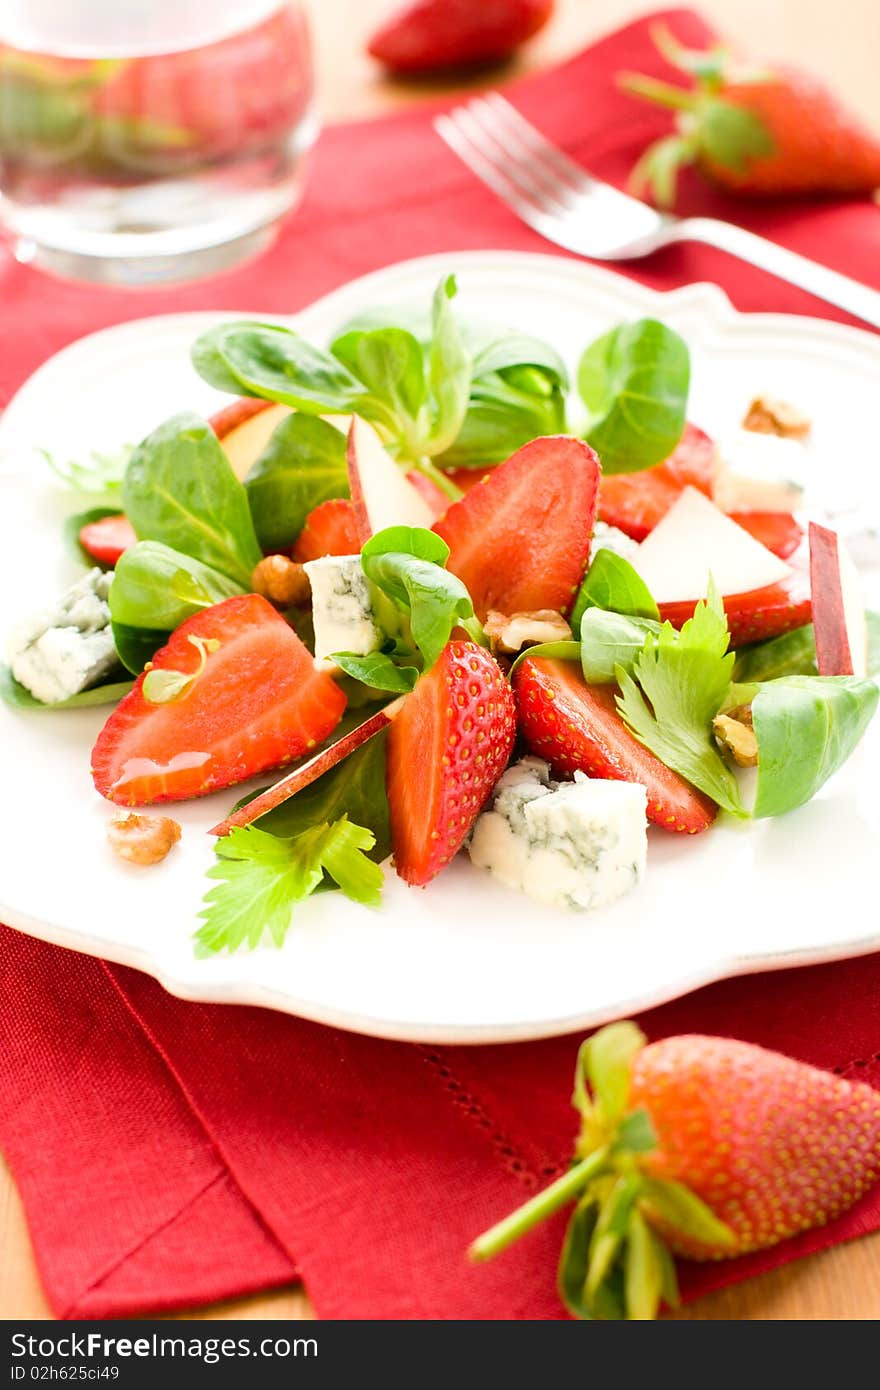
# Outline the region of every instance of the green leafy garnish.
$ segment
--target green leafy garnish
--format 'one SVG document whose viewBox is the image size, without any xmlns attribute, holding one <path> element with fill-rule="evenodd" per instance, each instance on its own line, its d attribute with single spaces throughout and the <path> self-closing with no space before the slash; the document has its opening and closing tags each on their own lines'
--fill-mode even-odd
<svg viewBox="0 0 880 1390">
<path fill-rule="evenodd" d="M 279 837 L 254 825 L 234 829 L 216 845 L 218 861 L 207 873 L 215 882 L 206 895 L 200 916 L 205 920 L 195 935 L 196 954 L 203 957 L 225 951 L 231 954 L 244 945 L 254 950 L 266 935 L 280 948 L 291 925 L 293 908 L 316 891 L 327 878 L 356 902 L 375 907 L 381 902 L 382 869 L 366 855 L 375 846 L 375 834 L 343 817 L 333 823 L 314 824 L 294 837 Z"/>
<path fill-rule="evenodd" d="M 295 412 L 285 418 L 275 430 L 267 446 L 248 472 L 244 483 L 259 545 L 267 552 L 280 552 L 289 548 L 301 530 L 310 511 L 325 500 L 349 496 L 345 437 L 339 430 L 320 418 Z"/>
<path fill-rule="evenodd" d="M 252 572 L 262 557 L 251 518 L 247 495 L 234 473 L 210 425 L 195 415 L 184 412 L 165 421 L 136 448 L 126 470 L 122 491 L 123 507 L 139 539 L 156 541 L 195 559 L 249 589 Z"/>
<path fill-rule="evenodd" d="M 647 319 L 621 325 L 598 339 L 585 351 L 578 369 L 578 389 L 590 415 L 584 435 L 599 454 L 605 474 L 639 471 L 667 459 L 681 438 L 685 423 L 690 380 L 690 363 L 687 345 L 678 334 L 657 320 Z"/>
<path fill-rule="evenodd" d="M 600 547 L 596 552 L 577 594 L 570 619 L 573 630 L 577 631 L 584 613 L 592 606 L 630 616 L 659 620 L 659 610 L 648 588 L 631 563 L 606 547 Z"/>
<path fill-rule="evenodd" d="M 119 702 L 132 689 L 132 682 L 115 680 L 82 691 L 62 701 L 51 703 L 40 701 L 16 680 L 8 666 L 0 664 L 0 699 L 10 707 L 30 711 L 46 711 L 93 707 Z"/>
<path fill-rule="evenodd" d="M 387 730 L 371 738 L 312 783 L 259 819 L 260 829 L 281 836 L 295 836 L 319 823 L 333 823 L 345 815 L 352 822 L 369 830 L 375 836 L 375 843 L 368 853 L 378 864 L 391 853 L 390 819 L 385 780 Z M 347 713 L 341 725 L 350 728 L 364 721 L 364 713 L 351 716 Z M 327 744 L 336 740 L 338 728 Z"/>
<path fill-rule="evenodd" d="M 244 586 L 197 560 L 157 541 L 140 541 L 120 556 L 110 590 L 109 603 L 114 623 L 135 627 L 153 627 L 169 633 L 194 613 L 245 591 Z"/>
<path fill-rule="evenodd" d="M 415 465 L 446 449 L 457 436 L 467 407 L 471 372 L 471 355 L 464 346 L 449 304 L 456 291 L 453 277 L 444 277 L 433 298 L 431 339 L 424 344 L 406 328 L 391 325 L 371 328 L 351 328 L 336 339 L 329 352 L 314 347 L 288 328 L 250 322 L 225 324 L 200 336 L 191 354 L 197 371 L 213 385 L 227 391 L 279 401 L 308 414 L 357 413 L 375 425 L 385 443 L 403 460 Z"/>
<path fill-rule="evenodd" d="M 776 816 L 806 803 L 852 754 L 876 711 L 880 691 L 874 681 L 852 677 L 791 676 L 762 684 L 751 703 L 752 715 L 758 746 L 758 782 L 753 814 L 757 817 Z"/>
<path fill-rule="evenodd" d="M 389 653 L 375 652 L 364 656 L 352 653 L 340 652 L 333 654 L 332 660 L 345 674 L 373 690 L 396 693 L 407 693 L 413 689 L 420 674 L 419 667 L 398 664 Z"/>
<path fill-rule="evenodd" d="M 678 632 L 665 622 L 656 636 L 648 635 L 643 649 L 633 664 L 631 676 L 619 665 L 616 673 L 621 692 L 617 699 L 618 709 L 629 731 L 663 762 L 735 816 L 746 816 L 735 776 L 720 756 L 712 736 L 712 721 L 725 699 L 735 658 L 728 650 L 729 636 L 723 605 L 714 582 L 710 582 L 708 598 L 697 604 L 693 615 Z"/>
<path fill-rule="evenodd" d="M 86 462 L 68 461 L 62 463 L 46 450 L 40 451 L 57 478 L 72 491 L 95 499 L 104 498 L 112 513 L 120 510 L 119 501 L 124 474 L 134 446 L 126 445 L 111 453 L 94 451 Z"/>
<path fill-rule="evenodd" d="M 183 672 L 169 668 L 160 668 L 150 669 L 144 679 L 141 691 L 145 699 L 151 704 L 166 704 L 175 702 L 187 694 L 205 670 L 208 655 L 218 650 L 221 644 L 218 638 L 206 638 L 190 633 L 186 639 L 198 652 L 199 661 L 195 670 L 191 672 Z"/>
</svg>

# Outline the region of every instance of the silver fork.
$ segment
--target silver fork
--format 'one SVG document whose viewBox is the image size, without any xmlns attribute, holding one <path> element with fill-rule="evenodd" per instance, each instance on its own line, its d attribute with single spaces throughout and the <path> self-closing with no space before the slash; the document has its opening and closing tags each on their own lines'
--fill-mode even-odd
<svg viewBox="0 0 880 1390">
<path fill-rule="evenodd" d="M 769 272 L 854 315 L 876 328 L 880 328 L 880 294 L 864 285 L 734 225 L 707 217 L 679 218 L 658 211 L 595 178 L 542 135 L 499 93 L 488 93 L 435 118 L 435 129 L 460 159 L 524 221 L 551 242 L 589 258 L 610 261 L 636 259 L 672 243 L 688 240 L 709 244 Z"/>
</svg>

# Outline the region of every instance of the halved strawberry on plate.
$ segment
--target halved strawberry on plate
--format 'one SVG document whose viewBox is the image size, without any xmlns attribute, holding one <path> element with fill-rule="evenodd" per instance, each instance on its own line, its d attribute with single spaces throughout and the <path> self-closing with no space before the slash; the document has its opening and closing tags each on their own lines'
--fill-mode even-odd
<svg viewBox="0 0 880 1390">
<path fill-rule="evenodd" d="M 518 450 L 461 500 L 453 504 L 433 528 L 450 546 L 447 568 L 465 582 L 481 621 L 491 608 L 507 615 L 538 610 L 568 611 L 589 560 L 591 538 L 596 515 L 600 468 L 596 453 L 582 441 L 565 435 L 537 438 Z"/>
<path fill-rule="evenodd" d="M 413 691 L 406 697 L 388 732 L 386 773 L 395 867 L 400 876 L 411 885 L 425 885 L 455 856 L 509 759 L 516 734 L 513 692 L 494 658 L 483 648 L 471 642 L 453 640 L 447 646 L 431 670 L 420 677 Z"/>
<path fill-rule="evenodd" d="M 360 551 L 361 545 L 352 502 L 346 498 L 332 498 L 317 505 L 309 514 L 293 548 L 292 557 L 299 564 L 329 556 L 339 556 L 356 554 Z"/>
<path fill-rule="evenodd" d="M 337 725 L 346 706 L 345 696 L 329 675 L 315 669 L 311 654 L 284 620 L 263 597 L 254 594 L 231 597 L 182 623 L 104 725 L 92 752 L 92 773 L 96 789 L 111 801 L 129 806 L 193 798 L 218 790 L 285 764 L 321 743 Z"/>
<path fill-rule="evenodd" d="M 569 777 L 578 770 L 594 778 L 635 782 L 647 787 L 647 818 L 665 830 L 694 834 L 709 828 L 718 811 L 714 803 L 663 763 L 628 731 L 615 705 L 616 686 L 588 686 L 577 663 L 543 657 L 526 657 L 513 676 L 520 732 L 531 751 L 547 760 L 557 776 Z"/>
</svg>

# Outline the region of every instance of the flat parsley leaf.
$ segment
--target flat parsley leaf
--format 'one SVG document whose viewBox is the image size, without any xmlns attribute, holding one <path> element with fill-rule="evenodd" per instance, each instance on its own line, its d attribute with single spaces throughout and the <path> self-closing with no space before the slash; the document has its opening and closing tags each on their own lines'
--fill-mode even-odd
<svg viewBox="0 0 880 1390">
<path fill-rule="evenodd" d="M 712 721 L 727 695 L 735 656 L 727 651 L 729 636 L 722 601 L 711 580 L 707 600 L 697 604 L 694 614 L 678 633 L 666 622 L 656 637 L 649 635 L 630 675 L 620 666 L 615 669 L 621 692 L 617 699 L 618 710 L 631 733 L 667 765 L 734 815 L 747 816 L 735 777 L 718 752 L 712 733 Z"/>
<path fill-rule="evenodd" d="M 254 950 L 267 932 L 277 947 L 283 945 L 296 904 L 308 898 L 328 876 L 349 898 L 369 906 L 378 906 L 381 898 L 382 869 L 365 855 L 376 843 L 372 832 L 342 817 L 335 822 L 316 825 L 291 838 L 280 838 L 253 825 L 234 828 L 216 847 L 218 861 L 208 872 L 208 877 L 217 881 L 204 898 L 205 906 L 200 914 L 204 920 L 195 937 L 197 955 L 203 957 L 225 951 L 232 953 L 244 945 Z"/>
</svg>

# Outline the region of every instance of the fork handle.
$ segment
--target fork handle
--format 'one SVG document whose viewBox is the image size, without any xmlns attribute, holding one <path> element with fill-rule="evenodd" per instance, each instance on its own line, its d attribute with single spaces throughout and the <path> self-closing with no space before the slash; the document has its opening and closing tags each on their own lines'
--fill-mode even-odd
<svg viewBox="0 0 880 1390">
<path fill-rule="evenodd" d="M 842 309 L 880 330 L 880 294 L 869 287 L 735 225 L 711 218 L 688 218 L 677 224 L 677 239 L 698 241 L 725 251 L 805 290 L 817 297 Z"/>
</svg>

